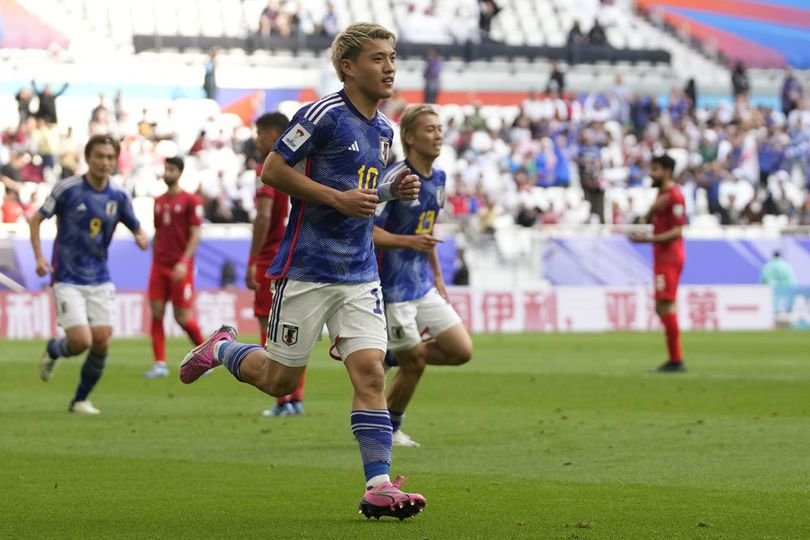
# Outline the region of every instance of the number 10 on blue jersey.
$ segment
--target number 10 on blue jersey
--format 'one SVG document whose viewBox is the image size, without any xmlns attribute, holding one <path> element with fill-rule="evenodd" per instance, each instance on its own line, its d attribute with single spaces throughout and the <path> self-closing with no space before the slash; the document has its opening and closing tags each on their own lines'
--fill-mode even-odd
<svg viewBox="0 0 810 540">
<path fill-rule="evenodd" d="M 358 171 L 358 189 L 376 189 L 379 172 L 378 169 L 374 167 L 369 167 L 366 171 L 366 167 L 364 164 Z"/>
</svg>

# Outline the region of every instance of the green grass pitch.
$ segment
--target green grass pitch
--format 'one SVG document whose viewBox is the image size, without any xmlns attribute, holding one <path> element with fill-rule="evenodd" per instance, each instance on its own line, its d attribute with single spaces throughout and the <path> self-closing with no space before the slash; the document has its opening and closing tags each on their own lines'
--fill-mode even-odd
<svg viewBox="0 0 810 540">
<path fill-rule="evenodd" d="M 403 428 L 424 446 L 394 449 L 392 472 L 408 475 L 407 488 L 425 494 L 429 506 L 413 520 L 366 520 L 356 512 L 363 482 L 359 453 L 349 430 L 350 387 L 342 365 L 327 358 L 322 343 L 315 352 L 308 375 L 305 417 L 264 419 L 259 412 L 272 402 L 257 391 L 237 383 L 224 369 L 188 387 L 176 380 L 176 363 L 171 378 L 147 382 L 141 375 L 149 366 L 151 354 L 147 340 L 114 340 L 108 367 L 91 400 L 104 412 L 97 418 L 66 413 L 82 359 L 63 360 L 49 383 L 38 381 L 36 366 L 43 342 L 3 342 L 0 351 L 0 538 L 150 538 L 487 539 L 810 538 L 810 339 L 804 332 L 693 334 L 683 336 L 690 372 L 664 375 L 646 372 L 663 359 L 663 338 L 657 334 L 475 336 L 476 357 L 461 368 L 428 368 Z M 169 354 L 178 359 L 188 346 L 182 339 L 169 342 Z"/>
</svg>

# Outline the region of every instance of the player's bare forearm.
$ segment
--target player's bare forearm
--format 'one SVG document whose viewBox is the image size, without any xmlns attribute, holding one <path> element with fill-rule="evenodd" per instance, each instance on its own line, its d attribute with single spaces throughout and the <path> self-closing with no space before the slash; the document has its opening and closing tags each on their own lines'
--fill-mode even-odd
<svg viewBox="0 0 810 540">
<path fill-rule="evenodd" d="M 435 247 L 429 252 L 428 257 L 428 262 L 431 268 L 434 278 L 437 288 L 440 283 L 443 287 L 444 281 L 439 259 L 437 247 L 433 246 Z"/>
<path fill-rule="evenodd" d="M 399 235 L 391 233 L 380 227 L 375 226 L 373 230 L 373 240 L 376 248 L 387 250 L 388 249 L 395 249 L 408 248 L 410 238 L 406 235 Z"/>
<path fill-rule="evenodd" d="M 40 229 L 40 225 L 45 218 L 38 212 L 35 212 L 29 220 L 30 239 L 35 258 L 40 260 L 43 256 L 41 246 Z"/>
<path fill-rule="evenodd" d="M 262 171 L 261 179 L 263 183 L 299 199 L 310 202 L 314 202 L 336 207 L 339 192 L 336 190 L 314 181 L 286 163 L 283 157 L 272 151 L 268 156 Z"/>
<path fill-rule="evenodd" d="M 201 240 L 201 226 L 194 226 L 190 228 L 190 233 L 188 242 L 183 254 L 183 259 L 191 259 L 194 255 L 198 247 Z"/>
<path fill-rule="evenodd" d="M 254 220 L 251 246 L 250 253 L 250 257 L 258 257 L 261 251 L 261 249 L 269 231 L 271 221 L 270 217 L 258 213 Z"/>
</svg>

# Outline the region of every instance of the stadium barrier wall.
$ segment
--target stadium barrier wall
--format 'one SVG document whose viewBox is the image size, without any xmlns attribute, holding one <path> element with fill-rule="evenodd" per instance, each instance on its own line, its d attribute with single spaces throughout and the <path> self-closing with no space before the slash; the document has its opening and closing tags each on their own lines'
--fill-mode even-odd
<svg viewBox="0 0 810 540">
<path fill-rule="evenodd" d="M 651 288 L 639 286 L 621 287 L 563 287 L 507 290 L 454 287 L 449 289 L 450 300 L 468 328 L 477 333 L 649 331 L 660 331 Z M 713 331 L 748 330 L 766 330 L 776 327 L 777 317 L 772 288 L 763 285 L 711 286 L 683 286 L 679 291 L 678 314 L 682 329 Z M 45 290 L 40 292 L 0 293 L 0 337 L 11 340 L 47 338 L 58 334 L 52 295 Z M 197 291 L 194 311 L 204 332 L 209 333 L 223 323 L 233 324 L 240 332 L 257 333 L 258 327 L 252 308 L 253 292 L 237 289 Z M 117 337 L 140 337 L 148 335 L 150 320 L 147 295 L 142 291 L 119 291 L 116 295 L 116 312 L 113 334 Z M 810 287 L 776 292 L 781 318 L 797 328 L 810 328 Z M 184 336 L 183 331 L 174 323 L 169 305 L 166 321 L 168 336 Z"/>
</svg>

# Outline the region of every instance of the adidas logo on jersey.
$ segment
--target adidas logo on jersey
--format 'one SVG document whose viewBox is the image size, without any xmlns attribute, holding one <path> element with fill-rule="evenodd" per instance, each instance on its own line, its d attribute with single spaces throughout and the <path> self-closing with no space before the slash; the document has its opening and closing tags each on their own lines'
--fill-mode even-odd
<svg viewBox="0 0 810 540">
<path fill-rule="evenodd" d="M 78 212 L 85 212 L 87 209 L 86 204 L 82 202 L 76 207 L 75 211 Z"/>
<path fill-rule="evenodd" d="M 351 151 L 359 152 L 359 146 L 357 142 L 358 141 L 354 141 L 347 149 Z"/>
</svg>

